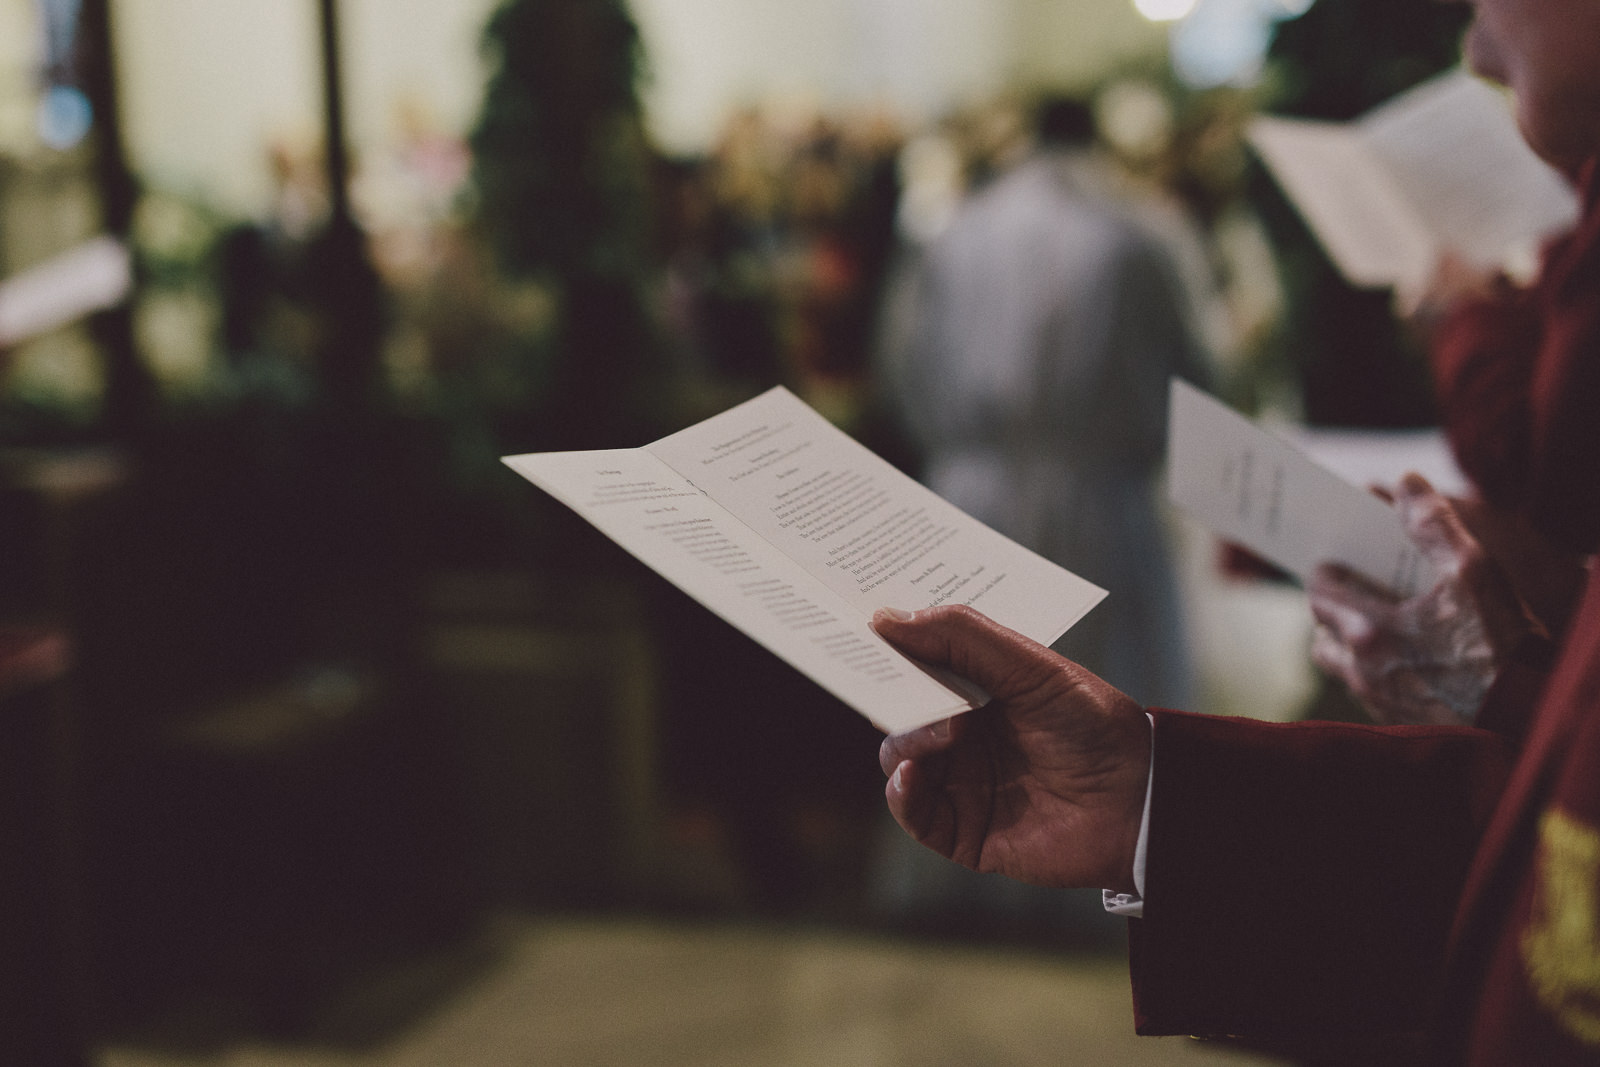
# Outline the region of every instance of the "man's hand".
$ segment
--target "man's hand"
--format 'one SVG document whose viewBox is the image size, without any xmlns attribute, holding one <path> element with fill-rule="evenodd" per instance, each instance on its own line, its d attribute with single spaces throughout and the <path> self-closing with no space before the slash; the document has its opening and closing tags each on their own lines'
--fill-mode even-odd
<svg viewBox="0 0 1600 1067">
<path fill-rule="evenodd" d="M 1503 295 L 1511 284 L 1501 271 L 1474 265 L 1460 253 L 1447 249 L 1437 260 L 1429 277 L 1416 287 L 1398 286 L 1394 294 L 1394 311 L 1404 324 L 1425 340 L 1442 319 L 1470 301 L 1492 300 Z"/>
<path fill-rule="evenodd" d="M 1472 535 L 1453 503 L 1416 474 L 1409 474 L 1392 494 L 1408 533 L 1435 567 L 1438 577 L 1433 588 L 1405 600 L 1336 564 L 1319 568 L 1307 589 L 1316 623 L 1311 657 L 1321 669 L 1342 680 L 1380 723 L 1462 724 L 1471 722 L 1493 681 L 1520 640 L 1535 628 L 1505 573 Z"/>
<path fill-rule="evenodd" d="M 1133 863 L 1148 780 L 1151 740 L 1149 721 L 1137 703 L 1083 668 L 963 605 L 907 613 L 882 611 L 873 619 L 876 632 L 913 659 L 971 680 L 991 694 L 991 702 L 981 709 L 883 740 L 879 762 L 889 778 L 885 793 L 892 815 L 913 838 L 963 866 L 1042 886 L 1133 891 Z"/>
</svg>

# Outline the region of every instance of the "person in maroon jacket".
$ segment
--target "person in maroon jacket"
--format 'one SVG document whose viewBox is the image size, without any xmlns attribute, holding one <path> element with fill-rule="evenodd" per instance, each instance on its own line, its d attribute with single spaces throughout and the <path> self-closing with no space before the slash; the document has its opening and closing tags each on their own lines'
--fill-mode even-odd
<svg viewBox="0 0 1600 1067">
<path fill-rule="evenodd" d="M 1333 567 L 1321 570 L 1309 590 L 1319 629 L 1315 656 L 1393 724 L 1269 723 L 1143 708 L 1090 673 L 964 607 L 879 613 L 877 630 L 913 658 L 966 675 L 993 695 L 984 709 L 882 742 L 888 808 L 911 836 L 960 864 L 1042 885 L 1106 887 L 1109 906 L 1129 912 L 1135 1023 L 1140 1033 L 1227 1036 L 1282 1050 L 1308 1063 L 1600 1064 L 1600 590 L 1579 564 L 1600 546 L 1600 104 L 1600 4 L 1590 0 L 1478 0 L 1466 50 L 1476 70 L 1511 87 L 1528 143 L 1580 184 L 1584 210 L 1577 230 L 1547 261 L 1517 343 L 1477 371 L 1441 359 L 1442 396 L 1483 394 L 1481 374 L 1494 376 L 1492 411 L 1463 400 L 1445 419 L 1464 461 L 1494 435 L 1508 435 L 1473 507 L 1455 505 L 1412 476 L 1395 489 L 1396 508 L 1442 576 L 1434 589 L 1402 602 Z M 1525 575 L 1555 573 L 1564 566 L 1572 595 L 1537 596 Z"/>
</svg>

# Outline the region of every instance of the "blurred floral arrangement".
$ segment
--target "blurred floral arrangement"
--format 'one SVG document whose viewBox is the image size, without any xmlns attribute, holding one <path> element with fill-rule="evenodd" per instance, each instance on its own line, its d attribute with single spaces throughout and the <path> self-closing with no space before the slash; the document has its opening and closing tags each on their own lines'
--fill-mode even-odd
<svg viewBox="0 0 1600 1067">
<path fill-rule="evenodd" d="M 547 295 L 548 333 L 521 363 L 531 377 L 505 399 L 501 414 L 525 449 L 597 447 L 633 441 L 651 397 L 656 342 L 646 309 L 645 288 L 651 268 L 651 153 L 643 127 L 638 87 L 643 60 L 639 31 L 622 0 L 505 0 L 490 17 L 482 42 L 490 74 L 469 142 L 473 153 L 471 223 L 506 278 L 539 284 Z"/>
</svg>

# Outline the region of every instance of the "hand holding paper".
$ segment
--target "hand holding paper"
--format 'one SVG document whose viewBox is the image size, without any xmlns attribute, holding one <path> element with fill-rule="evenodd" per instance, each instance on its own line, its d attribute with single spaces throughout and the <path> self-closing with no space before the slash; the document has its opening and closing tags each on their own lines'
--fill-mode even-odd
<svg viewBox="0 0 1600 1067">
<path fill-rule="evenodd" d="M 1306 585 L 1317 626 L 1312 657 L 1321 668 L 1344 682 L 1380 722 L 1458 724 L 1471 719 L 1495 677 L 1521 642 L 1538 630 L 1507 573 L 1469 529 L 1470 514 L 1415 473 L 1398 478 L 1394 506 L 1332 473 L 1295 447 L 1176 378 L 1172 383 L 1169 452 L 1170 496 L 1185 510 L 1223 538 L 1238 543 L 1295 575 Z"/>
<path fill-rule="evenodd" d="M 880 748 L 880 766 L 890 779 L 885 793 L 891 813 L 912 838 L 964 866 L 1043 886 L 1107 888 L 1126 893 L 1139 892 L 1134 869 L 1151 759 L 1151 731 L 1143 707 L 1104 681 L 1046 648 L 969 611 L 940 608 L 901 618 L 880 618 L 877 625 L 895 644 L 921 659 L 943 663 L 989 687 L 996 699 L 984 713 L 885 738 Z"/>
</svg>

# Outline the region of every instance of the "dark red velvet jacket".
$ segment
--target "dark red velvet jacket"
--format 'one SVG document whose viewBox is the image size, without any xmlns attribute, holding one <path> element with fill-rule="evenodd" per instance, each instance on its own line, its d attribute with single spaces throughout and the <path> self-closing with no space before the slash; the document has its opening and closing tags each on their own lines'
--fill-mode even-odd
<svg viewBox="0 0 1600 1067">
<path fill-rule="evenodd" d="M 1535 657 L 1502 672 L 1479 719 L 1499 730 L 1308 723 L 1280 725 L 1157 711 L 1145 916 L 1129 922 L 1137 1026 L 1142 1033 L 1230 1035 L 1293 1054 L 1303 1063 L 1600 1064 L 1600 584 L 1590 582 L 1551 666 Z M 1462 464 L 1492 501 L 1525 512 L 1548 535 L 1587 552 L 1600 542 L 1600 210 L 1591 166 L 1579 231 L 1552 251 L 1537 286 L 1474 325 L 1464 319 L 1439 352 L 1439 375 L 1448 429 Z"/>
<path fill-rule="evenodd" d="M 1439 326 L 1431 347 L 1435 385 L 1455 455 L 1476 488 L 1499 508 L 1527 513 L 1536 526 L 1571 548 L 1592 552 L 1600 536 L 1600 332 L 1600 161 L 1592 160 L 1578 175 L 1585 211 L 1577 230 L 1549 247 L 1538 284 L 1466 305 Z"/>
</svg>

